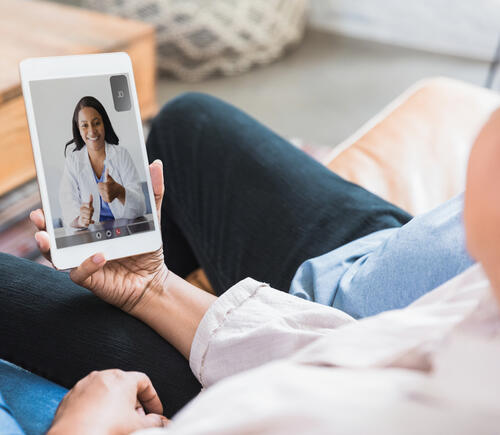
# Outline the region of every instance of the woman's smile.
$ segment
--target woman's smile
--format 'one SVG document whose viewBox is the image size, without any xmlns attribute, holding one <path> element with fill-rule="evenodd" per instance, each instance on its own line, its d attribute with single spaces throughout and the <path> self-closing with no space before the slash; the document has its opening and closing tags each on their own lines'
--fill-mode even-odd
<svg viewBox="0 0 500 435">
<path fill-rule="evenodd" d="M 98 111 L 91 107 L 83 107 L 78 114 L 78 125 L 81 137 L 87 146 L 94 148 L 100 148 L 104 146 L 105 130 L 101 114 Z"/>
</svg>

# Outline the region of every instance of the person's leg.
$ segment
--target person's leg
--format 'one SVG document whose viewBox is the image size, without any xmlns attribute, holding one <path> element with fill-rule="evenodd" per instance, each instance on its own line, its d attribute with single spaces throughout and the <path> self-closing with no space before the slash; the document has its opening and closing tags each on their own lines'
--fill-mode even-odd
<svg viewBox="0 0 500 435">
<path fill-rule="evenodd" d="M 0 253 L 0 334 L 1 338 L 0 357 L 68 388 L 92 371 L 114 368 L 144 372 L 150 377 L 157 390 L 164 405 L 166 415 L 171 416 L 200 391 L 200 386 L 191 371 L 188 363 L 180 353 L 145 324 L 97 298 L 85 289 L 73 283 L 67 274 L 23 259 Z"/>
<path fill-rule="evenodd" d="M 0 390 L 0 427 L 3 434 L 14 435 L 25 435 L 25 433 L 21 427 L 12 414 L 11 410 L 5 402 L 2 395 Z"/>
<path fill-rule="evenodd" d="M 213 97 L 192 93 L 177 98 L 168 103 L 154 121 L 147 143 L 150 160 L 158 158 L 164 162 L 166 191 L 163 210 L 165 217 L 163 231 L 167 266 L 183 277 L 201 264 L 218 295 L 241 279 L 249 276 L 269 283 L 276 288 L 287 291 L 295 271 L 304 260 L 323 254 L 355 239 L 378 230 L 402 225 L 412 218 L 409 214 L 362 188 L 344 180 L 238 109 Z"/>
<path fill-rule="evenodd" d="M 378 247 L 362 258 L 356 261 L 345 278 L 340 281 L 337 287 L 332 305 L 356 318 L 360 318 L 377 314 L 383 311 L 402 308 L 464 271 L 474 263 L 467 251 L 465 232 L 463 221 L 463 195 L 460 195 L 424 214 L 418 215 L 407 224 L 393 231 Z M 346 246 L 339 249 L 334 255 L 345 258 L 350 247 Z"/>
<path fill-rule="evenodd" d="M 67 393 L 66 389 L 43 378 L 2 360 L 0 360 L 0 391 L 7 405 L 10 409 L 14 418 L 27 435 L 41 435 L 46 433 L 50 426 L 58 406 L 63 397 Z"/>
</svg>

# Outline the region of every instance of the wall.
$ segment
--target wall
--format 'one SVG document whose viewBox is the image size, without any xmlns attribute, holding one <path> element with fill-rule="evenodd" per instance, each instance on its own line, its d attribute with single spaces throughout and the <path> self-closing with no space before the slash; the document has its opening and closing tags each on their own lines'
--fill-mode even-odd
<svg viewBox="0 0 500 435">
<path fill-rule="evenodd" d="M 352 36 L 405 46 L 488 61 L 492 59 L 500 34 L 500 2 L 496 0 L 426 0 L 412 1 L 390 0 L 311 0 L 311 23 L 316 27 Z"/>
</svg>

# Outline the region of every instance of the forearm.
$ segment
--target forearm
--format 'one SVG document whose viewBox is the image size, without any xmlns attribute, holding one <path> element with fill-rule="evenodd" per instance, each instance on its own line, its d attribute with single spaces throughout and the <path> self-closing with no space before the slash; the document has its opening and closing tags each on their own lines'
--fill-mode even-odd
<svg viewBox="0 0 500 435">
<path fill-rule="evenodd" d="M 192 285 L 169 270 L 166 277 L 159 285 L 157 291 L 152 292 L 152 296 L 132 314 L 148 325 L 183 354 L 189 360 L 191 347 L 198 325 L 210 306 L 218 298 Z"/>
</svg>

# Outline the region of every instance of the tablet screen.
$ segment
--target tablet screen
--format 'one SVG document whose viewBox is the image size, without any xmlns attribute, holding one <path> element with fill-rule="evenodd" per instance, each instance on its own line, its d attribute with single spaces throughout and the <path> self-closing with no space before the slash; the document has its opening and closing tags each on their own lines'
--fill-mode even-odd
<svg viewBox="0 0 500 435">
<path fill-rule="evenodd" d="M 56 244 L 60 248 L 135 234 L 154 230 L 154 225 L 139 130 L 137 126 L 136 109 L 130 96 L 130 82 L 127 74 L 114 74 L 33 81 L 29 82 L 38 138 L 48 193 Z"/>
</svg>

